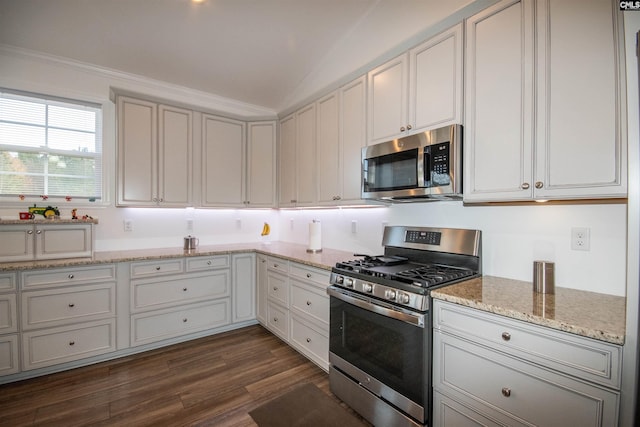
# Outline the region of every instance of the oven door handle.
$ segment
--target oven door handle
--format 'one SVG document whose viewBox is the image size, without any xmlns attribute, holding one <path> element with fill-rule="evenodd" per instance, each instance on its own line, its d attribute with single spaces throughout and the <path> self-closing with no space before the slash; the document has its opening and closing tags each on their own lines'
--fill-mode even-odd
<svg viewBox="0 0 640 427">
<path fill-rule="evenodd" d="M 356 296 L 350 293 L 340 291 L 328 286 L 327 291 L 328 295 L 371 312 L 395 319 L 423 328 L 425 327 L 425 315 L 423 314 L 408 312 L 386 307 L 372 303 L 368 300 Z"/>
</svg>

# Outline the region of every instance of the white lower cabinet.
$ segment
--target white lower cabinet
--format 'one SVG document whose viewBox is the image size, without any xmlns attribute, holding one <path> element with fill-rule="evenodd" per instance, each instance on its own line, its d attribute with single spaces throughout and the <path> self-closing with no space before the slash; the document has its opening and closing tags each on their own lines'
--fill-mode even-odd
<svg viewBox="0 0 640 427">
<path fill-rule="evenodd" d="M 115 264 L 35 270 L 28 270 L 20 273 L 20 304 L 22 363 L 22 370 L 31 370 L 113 352 L 116 350 L 116 283 Z"/>
<path fill-rule="evenodd" d="M 131 264 L 130 301 L 131 325 L 130 345 L 135 346 L 152 343 L 171 338 L 231 324 L 231 306 L 232 284 L 229 255 L 159 260 L 151 262 L 135 262 Z"/>
<path fill-rule="evenodd" d="M 19 372 L 20 368 L 19 360 L 18 327 L 17 302 L 16 289 L 16 277 L 15 273 L 0 273 L 0 376 L 7 375 Z"/>
<path fill-rule="evenodd" d="M 482 425 L 531 426 L 617 426 L 619 399 L 620 350 L 617 346 L 447 303 L 434 301 L 433 372 L 434 404 L 434 426 Z M 608 388 L 597 383 L 609 383 Z"/>
<path fill-rule="evenodd" d="M 259 258 L 258 270 L 264 269 L 263 275 L 264 301 L 257 306 L 260 312 L 260 304 L 264 304 L 266 308 L 266 320 L 260 320 L 266 328 L 288 343 L 306 357 L 325 370 L 328 370 L 329 340 L 328 336 L 329 322 L 329 298 L 326 293 L 326 288 L 329 284 L 330 272 L 309 266 L 272 257 Z"/>
<path fill-rule="evenodd" d="M 251 320 L 255 319 L 256 315 L 255 309 L 256 305 L 256 291 L 255 276 L 256 278 L 255 256 L 249 252 L 245 254 L 234 254 L 231 256 L 233 288 L 232 289 L 233 294 L 232 297 L 233 302 L 232 319 L 234 323 L 238 322 Z"/>
<path fill-rule="evenodd" d="M 19 372 L 20 368 L 19 361 L 18 338 L 18 334 L 12 334 L 8 335 L 0 335 L 0 376 L 12 374 Z"/>
</svg>

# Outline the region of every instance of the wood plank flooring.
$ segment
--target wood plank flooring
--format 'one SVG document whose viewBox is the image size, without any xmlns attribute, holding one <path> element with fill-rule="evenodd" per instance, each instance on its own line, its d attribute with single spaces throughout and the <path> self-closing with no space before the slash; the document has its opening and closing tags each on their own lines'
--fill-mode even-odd
<svg viewBox="0 0 640 427">
<path fill-rule="evenodd" d="M 261 326 L 256 325 L 94 365 L 0 386 L 0 426 L 188 426 L 257 426 L 247 412 L 305 382 L 311 382 L 338 402 L 337 398 L 330 393 L 327 374 Z"/>
</svg>

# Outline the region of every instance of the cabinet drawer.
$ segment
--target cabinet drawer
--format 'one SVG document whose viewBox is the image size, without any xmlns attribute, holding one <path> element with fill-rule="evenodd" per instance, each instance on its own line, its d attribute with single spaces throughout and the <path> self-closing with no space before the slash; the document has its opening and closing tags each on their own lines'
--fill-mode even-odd
<svg viewBox="0 0 640 427">
<path fill-rule="evenodd" d="M 115 351 L 115 319 L 85 323 L 79 325 L 27 332 L 23 333 L 22 340 L 23 369 L 28 370 L 81 359 Z"/>
<path fill-rule="evenodd" d="M 170 260 L 165 260 L 149 262 L 136 262 L 131 264 L 131 279 L 138 278 L 156 276 L 160 276 L 170 274 L 183 273 L 183 259 L 172 259 Z"/>
<path fill-rule="evenodd" d="M 16 274 L 14 273 L 0 273 L 0 292 L 7 291 L 12 291 L 16 289 Z"/>
<path fill-rule="evenodd" d="M 192 258 L 186 258 L 186 271 L 189 272 L 223 268 L 227 268 L 230 266 L 228 254 L 223 256 L 198 257 Z"/>
<path fill-rule="evenodd" d="M 131 346 L 149 343 L 226 325 L 230 324 L 230 306 L 229 299 L 203 303 L 187 305 L 171 309 L 160 310 L 133 315 L 131 319 L 132 330 L 131 335 Z"/>
<path fill-rule="evenodd" d="M 536 425 L 584 426 L 588 425 L 607 426 L 617 425 L 617 416 L 619 401 L 619 393 L 567 377 L 455 337 L 438 331 L 434 335 L 434 389 L 461 398 L 470 398 L 493 412 L 495 408 L 500 408 L 493 417 L 505 416 L 512 419 L 504 422 L 508 425 L 518 424 L 513 420 L 521 420 Z"/>
<path fill-rule="evenodd" d="M 57 286 L 92 283 L 104 281 L 114 281 L 116 277 L 116 272 L 115 265 L 110 264 L 96 266 L 56 269 L 37 270 L 27 271 L 21 273 L 23 289 L 41 288 Z"/>
<path fill-rule="evenodd" d="M 4 295 L 0 295 L 0 334 L 15 332 L 17 332 L 17 325 L 16 294 L 6 294 Z"/>
<path fill-rule="evenodd" d="M 437 301 L 434 305 L 434 327 L 466 338 L 473 341 L 541 365 L 575 376 L 619 389 L 620 388 L 621 348 L 615 345 L 515 320 L 452 304 Z"/>
<path fill-rule="evenodd" d="M 78 322 L 102 319 L 115 316 L 115 282 L 95 285 L 75 286 L 52 291 L 37 291 L 23 292 L 21 302 L 22 328 L 28 330 L 43 327 L 56 326 Z"/>
<path fill-rule="evenodd" d="M 274 257 L 267 257 L 267 267 L 269 270 L 282 272 L 283 273 L 288 274 L 289 270 L 289 261 L 280 258 Z"/>
<path fill-rule="evenodd" d="M 268 272 L 267 277 L 267 294 L 269 299 L 273 301 L 277 302 L 287 307 L 289 303 L 289 284 L 288 277 L 284 276 L 284 275 L 272 272 Z"/>
<path fill-rule="evenodd" d="M 160 278 L 156 279 L 144 279 L 131 282 L 131 311 L 137 311 L 162 308 L 180 304 L 208 299 L 226 297 L 230 295 L 230 275 L 228 270 L 223 270 L 210 273 L 203 273 Z"/>
<path fill-rule="evenodd" d="M 292 279 L 291 284 L 291 309 L 302 315 L 309 318 L 323 326 L 328 328 L 329 322 L 329 297 L 316 288 Z"/>
<path fill-rule="evenodd" d="M 322 330 L 315 327 L 305 321 L 294 314 L 291 318 L 291 344 L 325 370 L 328 370 L 328 366 L 329 342 L 327 330 Z"/>
<path fill-rule="evenodd" d="M 316 284 L 324 290 L 329 286 L 330 272 L 328 271 L 318 269 L 301 265 L 294 263 L 290 263 L 290 276 L 299 278 L 304 280 L 310 283 Z"/>
<path fill-rule="evenodd" d="M 7 375 L 19 372 L 18 335 L 6 335 L 4 336 L 0 336 L 0 375 Z"/>
<path fill-rule="evenodd" d="M 273 332 L 284 340 L 288 342 L 289 340 L 289 312 L 279 306 L 269 302 L 267 308 L 267 327 Z"/>
</svg>

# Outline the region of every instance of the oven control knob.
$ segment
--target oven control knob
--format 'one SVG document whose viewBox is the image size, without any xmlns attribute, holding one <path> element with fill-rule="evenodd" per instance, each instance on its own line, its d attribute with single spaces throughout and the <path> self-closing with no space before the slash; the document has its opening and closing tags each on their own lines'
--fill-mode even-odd
<svg viewBox="0 0 640 427">
<path fill-rule="evenodd" d="M 371 284 L 365 283 L 367 284 L 363 284 L 363 291 L 367 293 L 372 293 L 373 291 L 373 286 Z"/>
<path fill-rule="evenodd" d="M 349 288 L 353 288 L 354 286 L 354 280 L 350 278 L 346 278 L 345 280 L 344 278 L 344 284 Z"/>
<path fill-rule="evenodd" d="M 398 303 L 399 302 L 403 304 L 408 304 L 410 300 L 410 296 L 407 294 L 403 293 L 399 293 L 397 296 Z"/>
<path fill-rule="evenodd" d="M 343 284 L 344 280 L 344 277 L 342 276 L 336 276 L 335 279 L 336 284 Z"/>
<path fill-rule="evenodd" d="M 396 291 L 392 290 L 386 290 L 384 296 L 385 294 L 385 298 L 389 300 L 395 300 L 396 298 Z"/>
</svg>

